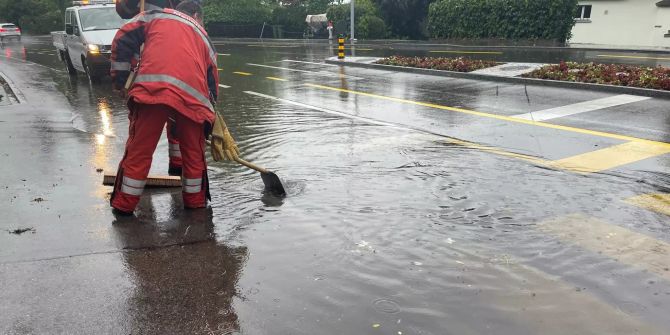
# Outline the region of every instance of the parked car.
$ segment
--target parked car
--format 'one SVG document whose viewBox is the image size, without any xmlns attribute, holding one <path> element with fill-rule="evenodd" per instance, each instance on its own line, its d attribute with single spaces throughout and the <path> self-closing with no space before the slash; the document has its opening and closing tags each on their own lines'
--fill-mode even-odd
<svg viewBox="0 0 670 335">
<path fill-rule="evenodd" d="M 108 75 L 110 71 L 111 44 L 117 31 L 126 21 L 120 18 L 115 9 L 114 1 L 98 1 L 92 0 L 84 2 L 79 0 L 80 5 L 67 8 L 65 12 L 65 30 L 52 32 L 53 45 L 57 48 L 59 59 L 63 61 L 67 70 L 70 75 L 76 75 L 77 71 L 84 72 L 91 81 L 97 81 L 102 77 Z"/>
<path fill-rule="evenodd" d="M 15 25 L 11 23 L 0 23 L 0 41 L 4 41 L 4 40 L 12 38 L 20 41 L 21 39 L 21 30 Z"/>
</svg>

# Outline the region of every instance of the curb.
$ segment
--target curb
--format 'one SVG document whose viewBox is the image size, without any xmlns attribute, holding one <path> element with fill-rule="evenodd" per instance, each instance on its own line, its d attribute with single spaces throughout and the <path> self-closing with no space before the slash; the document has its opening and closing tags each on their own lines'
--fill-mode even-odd
<svg viewBox="0 0 670 335">
<path fill-rule="evenodd" d="M 19 103 L 19 104 L 27 102 L 25 98 L 21 92 L 16 86 L 14 83 L 7 75 L 0 71 L 0 79 L 1 77 L 9 88 L 9 92 L 6 92 L 11 95 L 12 95 L 15 100 Z"/>
<path fill-rule="evenodd" d="M 623 94 L 627 94 L 657 98 L 670 99 L 670 91 L 666 91 L 632 87 L 585 83 L 528 78 L 516 77 L 504 77 L 491 75 L 438 70 L 418 68 L 413 68 L 389 65 L 350 62 L 326 59 L 325 63 L 330 64 L 400 72 L 467 79 L 520 84 L 528 85 L 552 87 L 578 89 Z"/>
</svg>

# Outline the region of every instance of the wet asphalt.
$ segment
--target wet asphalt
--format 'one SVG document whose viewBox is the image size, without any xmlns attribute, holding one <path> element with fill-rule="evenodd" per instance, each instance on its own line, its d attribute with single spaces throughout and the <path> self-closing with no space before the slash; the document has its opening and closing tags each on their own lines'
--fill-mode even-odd
<svg viewBox="0 0 670 335">
<path fill-rule="evenodd" d="M 667 198 L 670 188 L 670 100 L 646 99 L 539 122 L 521 121 L 513 116 L 613 97 L 605 93 L 427 76 L 322 64 L 337 48 L 324 43 L 217 41 L 221 74 L 220 108 L 246 159 L 274 170 L 284 181 L 289 195 L 282 199 L 262 194 L 263 185 L 258 174 L 231 163 L 209 163 L 213 202 L 207 210 L 183 211 L 179 189 L 147 189 L 134 218 L 116 218 L 108 206 L 110 188 L 102 185 L 102 174 L 114 172 L 127 138 L 127 110 L 110 89 L 110 81 L 92 84 L 82 75 L 70 79 L 45 36 L 1 46 L 0 69 L 20 92 L 19 100 L 0 101 L 0 204 L 0 334 L 648 334 L 670 333 L 670 205 Z M 162 138 L 155 155 L 151 174 L 167 174 L 167 140 Z M 362 56 L 378 56 L 395 52 L 368 46 L 355 51 Z M 505 50 L 499 61 L 517 61 L 520 56 Z"/>
</svg>

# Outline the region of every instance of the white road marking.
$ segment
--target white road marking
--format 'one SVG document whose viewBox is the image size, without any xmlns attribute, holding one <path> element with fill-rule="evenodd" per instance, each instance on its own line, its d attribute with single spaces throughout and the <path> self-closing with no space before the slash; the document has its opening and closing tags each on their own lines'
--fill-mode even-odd
<svg viewBox="0 0 670 335">
<path fill-rule="evenodd" d="M 223 56 L 230 56 L 230 54 L 224 53 L 218 53 L 218 55 Z"/>
<path fill-rule="evenodd" d="M 572 115 L 627 104 L 651 99 L 648 97 L 629 95 L 624 95 L 615 96 L 583 102 L 570 105 L 553 108 L 534 112 L 521 114 L 512 117 L 523 119 L 537 121 L 543 121 Z"/>
<path fill-rule="evenodd" d="M 281 102 L 281 103 L 293 105 L 309 109 L 321 111 L 327 113 L 336 115 L 376 125 L 385 126 L 401 129 L 416 131 L 416 130 L 404 127 L 394 124 L 353 115 L 333 110 L 315 106 L 294 101 L 280 98 L 252 91 L 244 91 L 244 93 L 269 99 Z"/>
<path fill-rule="evenodd" d="M 247 63 L 247 65 L 258 67 L 277 69 L 295 72 L 305 73 L 323 76 L 333 77 L 344 78 L 355 80 L 361 80 L 365 78 L 351 76 L 335 73 L 324 71 L 312 71 L 280 67 L 251 63 Z"/>
<path fill-rule="evenodd" d="M 231 86 L 220 84 L 217 86 L 224 88 L 230 88 Z"/>
<path fill-rule="evenodd" d="M 298 63 L 313 64 L 323 66 L 339 67 L 339 65 L 323 63 L 313 62 L 306 61 L 302 61 L 285 59 L 281 61 L 284 62 L 289 62 Z"/>
</svg>

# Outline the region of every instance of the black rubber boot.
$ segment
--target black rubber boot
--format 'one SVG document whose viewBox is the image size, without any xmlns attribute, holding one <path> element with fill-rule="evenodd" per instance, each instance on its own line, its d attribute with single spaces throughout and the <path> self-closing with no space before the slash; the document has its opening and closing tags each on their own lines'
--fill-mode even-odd
<svg viewBox="0 0 670 335">
<path fill-rule="evenodd" d="M 116 216 L 121 217 L 126 217 L 133 216 L 134 214 L 133 212 L 129 212 L 123 211 L 113 207 L 112 209 L 112 213 Z"/>
<path fill-rule="evenodd" d="M 182 174 L 182 167 L 178 167 L 170 166 L 168 170 L 168 175 L 173 176 L 181 176 Z"/>
</svg>

